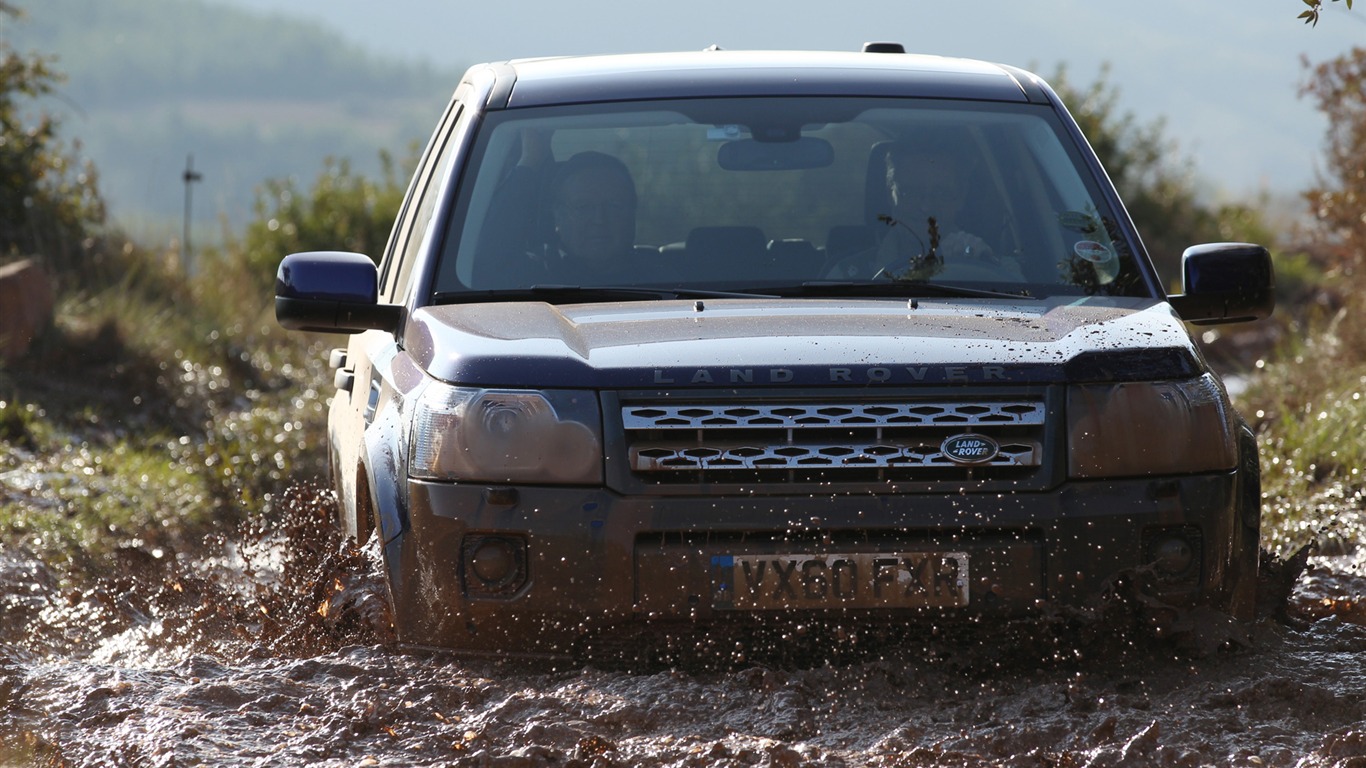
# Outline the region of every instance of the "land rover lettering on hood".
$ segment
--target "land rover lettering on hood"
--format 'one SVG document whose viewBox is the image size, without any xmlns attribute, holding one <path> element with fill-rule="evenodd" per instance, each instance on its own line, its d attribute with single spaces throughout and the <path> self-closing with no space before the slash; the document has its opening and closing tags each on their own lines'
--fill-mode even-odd
<svg viewBox="0 0 1366 768">
<path fill-rule="evenodd" d="M 1272 274 L 1266 249 L 1243 243 L 1195 244 L 1184 253 L 1181 292 L 1169 295 L 1100 163 L 1055 93 L 1037 76 L 1005 65 L 909 54 L 883 43 L 857 53 L 723 51 L 524 60 L 477 65 L 466 72 L 422 156 L 383 254 L 312 252 L 287 255 L 278 268 L 276 316 L 289 329 L 350 334 L 331 357 L 336 373 L 327 433 L 341 529 L 380 555 L 402 643 L 500 655 L 575 656 L 600 648 L 778 628 L 826 626 L 839 636 L 1031 617 L 1087 606 L 1123 573 L 1144 573 L 1155 601 L 1252 617 L 1259 552 L 1259 471 L 1255 439 L 1190 336 L 1187 325 L 1255 321 L 1272 312 Z"/>
</svg>

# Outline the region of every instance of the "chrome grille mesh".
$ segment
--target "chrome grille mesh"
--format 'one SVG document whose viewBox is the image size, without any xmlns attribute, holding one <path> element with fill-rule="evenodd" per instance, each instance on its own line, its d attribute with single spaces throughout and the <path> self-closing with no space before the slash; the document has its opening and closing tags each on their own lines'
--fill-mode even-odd
<svg viewBox="0 0 1366 768">
<path fill-rule="evenodd" d="M 852 426 L 894 427 L 912 425 L 937 425 L 976 426 L 1010 424 L 1043 425 L 1044 407 L 1041 402 L 918 402 L 914 403 L 733 405 L 628 406 L 622 409 L 625 429 L 760 428 L 807 428 Z"/>
<path fill-rule="evenodd" d="M 1041 441 L 1047 408 L 1041 400 L 1016 400 L 737 404 L 733 403 L 635 404 L 622 407 L 622 420 L 627 433 L 631 471 L 641 473 L 744 471 L 748 472 L 789 471 L 832 474 L 853 470 L 960 470 L 965 468 L 945 454 L 941 446 L 948 437 L 965 433 L 985 435 L 999 446 L 995 456 L 971 469 L 1038 467 L 1042 460 Z"/>
</svg>

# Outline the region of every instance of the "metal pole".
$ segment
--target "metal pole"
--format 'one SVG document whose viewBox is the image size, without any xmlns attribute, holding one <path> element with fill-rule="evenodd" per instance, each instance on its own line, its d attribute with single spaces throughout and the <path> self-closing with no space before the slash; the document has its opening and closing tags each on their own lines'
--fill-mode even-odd
<svg viewBox="0 0 1366 768">
<path fill-rule="evenodd" d="M 184 230 L 182 248 L 182 270 L 187 277 L 190 273 L 192 261 L 191 238 L 191 201 L 192 195 L 191 190 L 193 182 L 202 181 L 202 174 L 193 170 L 193 155 L 189 153 L 183 177 L 185 188 L 185 204 L 183 222 Z"/>
</svg>

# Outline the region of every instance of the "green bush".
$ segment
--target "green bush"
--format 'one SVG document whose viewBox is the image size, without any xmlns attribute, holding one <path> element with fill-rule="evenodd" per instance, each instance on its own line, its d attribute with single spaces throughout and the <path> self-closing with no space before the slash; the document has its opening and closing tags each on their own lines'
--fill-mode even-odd
<svg viewBox="0 0 1366 768">
<path fill-rule="evenodd" d="M 381 177 L 376 181 L 353 173 L 349 161 L 329 159 L 310 190 L 302 192 L 293 179 L 269 180 L 258 193 L 255 205 L 255 218 L 247 227 L 241 243 L 231 246 L 241 250 L 250 269 L 260 276 L 262 287 L 272 284 L 279 261 L 289 253 L 318 250 L 344 250 L 362 253 L 379 259 L 402 201 L 405 189 L 393 158 L 381 152 Z"/>
<path fill-rule="evenodd" d="M 62 276 L 77 276 L 88 266 L 86 257 L 91 245 L 90 234 L 104 221 L 105 207 L 97 189 L 97 177 L 93 168 L 80 161 L 57 140 L 57 123 L 45 113 L 30 122 L 22 108 L 51 91 L 60 78 L 47 58 L 20 54 L 13 50 L 6 37 L 0 35 L 0 259 L 17 256 L 42 255 Z M 0 3 L 0 24 L 19 15 L 16 10 Z"/>
</svg>

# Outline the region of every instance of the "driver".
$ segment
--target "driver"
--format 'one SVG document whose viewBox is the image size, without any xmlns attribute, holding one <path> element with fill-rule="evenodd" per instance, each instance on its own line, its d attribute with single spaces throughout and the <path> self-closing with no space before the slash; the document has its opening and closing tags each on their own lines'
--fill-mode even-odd
<svg viewBox="0 0 1366 768">
<path fill-rule="evenodd" d="M 596 151 L 585 151 L 572 156 L 556 171 L 551 190 L 551 211 L 556 241 L 545 256 L 547 270 L 559 280 L 574 284 L 613 282 L 628 265 L 634 249 L 637 199 L 634 182 L 626 166 L 617 158 Z"/>
</svg>

